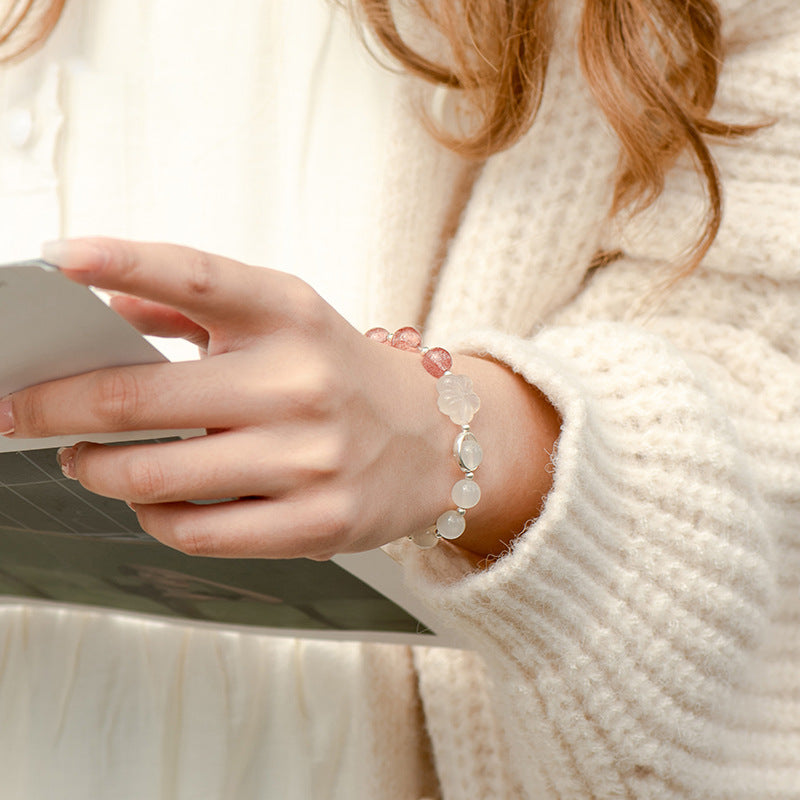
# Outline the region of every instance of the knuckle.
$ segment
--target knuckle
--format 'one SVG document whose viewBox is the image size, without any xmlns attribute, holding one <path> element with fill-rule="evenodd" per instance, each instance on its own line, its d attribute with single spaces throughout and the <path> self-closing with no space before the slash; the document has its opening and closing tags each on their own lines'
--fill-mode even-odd
<svg viewBox="0 0 800 800">
<path fill-rule="evenodd" d="M 328 387 L 315 380 L 306 380 L 296 387 L 291 399 L 294 409 L 300 416 L 315 419 L 325 418 L 329 415 L 331 404 L 330 391 Z"/>
<path fill-rule="evenodd" d="M 334 550 L 329 552 L 321 552 L 305 556 L 311 560 L 319 562 L 329 561 L 337 554 Z"/>
<path fill-rule="evenodd" d="M 335 372 L 330 365 L 321 360 L 311 356 L 304 360 L 302 368 L 295 374 L 290 392 L 290 399 L 294 411 L 303 416 L 313 419 L 323 419 L 331 416 L 337 407 L 339 396 Z"/>
<path fill-rule="evenodd" d="M 169 487 L 165 474 L 158 462 L 154 459 L 138 456 L 132 456 L 126 466 L 126 482 L 129 489 L 128 495 L 134 502 L 142 502 L 157 503 L 169 500 Z"/>
<path fill-rule="evenodd" d="M 329 494 L 326 499 L 323 510 L 319 517 L 315 538 L 314 549 L 315 553 L 329 556 L 343 551 L 351 537 L 358 518 L 356 498 L 348 491 L 337 491 Z"/>
<path fill-rule="evenodd" d="M 96 379 L 93 395 L 93 413 L 100 421 L 115 427 L 131 427 L 139 420 L 142 397 L 142 392 L 139 382 L 131 371 L 124 369 L 116 369 L 98 373 Z"/>
<path fill-rule="evenodd" d="M 315 430 L 309 439 L 295 447 L 283 466 L 283 473 L 294 486 L 313 487 L 322 487 L 331 486 L 347 465 L 346 448 L 340 446 L 338 437 L 326 435 Z"/>
<path fill-rule="evenodd" d="M 171 537 L 171 546 L 187 555 L 194 556 L 211 556 L 217 551 L 213 537 L 206 531 L 199 528 L 194 520 L 180 520 L 175 522 Z"/>
<path fill-rule="evenodd" d="M 216 271 L 213 259 L 209 254 L 201 251 L 194 251 L 190 259 L 185 288 L 187 293 L 191 297 L 204 297 L 213 293 L 217 284 Z"/>
<path fill-rule="evenodd" d="M 318 437 L 314 447 L 313 460 L 313 466 L 317 474 L 322 477 L 332 477 L 340 473 L 349 461 L 349 450 L 345 437 L 333 432 L 327 435 Z"/>
<path fill-rule="evenodd" d="M 141 265 L 136 248 L 129 243 L 116 241 L 108 243 L 115 251 L 115 260 L 119 269 L 129 276 L 134 276 L 140 269 Z"/>
<path fill-rule="evenodd" d="M 33 437 L 45 436 L 51 433 L 51 427 L 48 423 L 48 416 L 46 412 L 46 398 L 43 390 L 34 386 L 22 392 L 12 395 L 13 413 L 15 431 Z"/>
<path fill-rule="evenodd" d="M 287 302 L 286 307 L 292 319 L 303 327 L 312 331 L 323 323 L 325 316 L 324 311 L 326 304 L 319 294 L 307 283 L 294 275 L 286 274 L 284 278 L 284 285 L 283 289 Z"/>
</svg>

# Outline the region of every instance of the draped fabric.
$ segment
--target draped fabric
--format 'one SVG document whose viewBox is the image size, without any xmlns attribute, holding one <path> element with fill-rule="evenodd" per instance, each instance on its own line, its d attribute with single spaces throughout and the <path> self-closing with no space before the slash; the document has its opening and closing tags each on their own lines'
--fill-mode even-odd
<svg viewBox="0 0 800 800">
<path fill-rule="evenodd" d="M 242 0 L 220 6 L 184 0 L 69 0 L 59 26 L 44 48 L 22 62 L 0 68 L 0 262 L 36 256 L 42 242 L 62 236 L 96 234 L 176 242 L 301 274 L 362 328 L 368 315 L 367 232 L 380 186 L 370 179 L 383 158 L 379 145 L 386 134 L 380 110 L 394 101 L 399 81 L 367 56 L 346 15 L 332 4 Z M 407 649 L 295 641 L 94 611 L 0 601 L 0 797 L 31 800 L 144 799 L 382 797 L 376 770 L 412 784 L 420 796 L 433 779 L 426 770 L 415 678 Z M 368 695 L 397 710 L 383 720 L 384 742 L 376 742 Z M 169 355 L 191 358 L 191 349 L 161 342 Z"/>
</svg>

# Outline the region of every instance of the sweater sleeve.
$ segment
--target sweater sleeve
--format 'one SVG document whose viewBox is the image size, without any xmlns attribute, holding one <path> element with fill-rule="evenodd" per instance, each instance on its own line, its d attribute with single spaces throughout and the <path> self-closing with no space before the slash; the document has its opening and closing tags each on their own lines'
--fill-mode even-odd
<svg viewBox="0 0 800 800">
<path fill-rule="evenodd" d="M 500 693 L 501 716 L 511 723 L 508 738 L 529 759 L 532 746 L 556 748 L 546 763 L 575 759 L 554 768 L 551 778 L 562 796 L 583 797 L 597 775 L 605 775 L 617 793 L 624 784 L 637 796 L 636 776 L 685 786 L 688 796 L 716 797 L 723 766 L 744 759 L 737 777 L 744 796 L 756 796 L 757 770 L 747 771 L 751 743 L 745 730 L 736 733 L 739 692 L 753 690 L 760 662 L 757 656 L 770 626 L 776 579 L 774 542 L 781 514 L 770 507 L 767 488 L 791 499 L 800 493 L 797 408 L 768 421 L 762 413 L 732 421 L 720 392 L 726 388 L 701 371 L 702 358 L 678 350 L 664 337 L 615 322 L 547 329 L 530 342 L 487 333 L 471 343 L 520 372 L 547 394 L 562 414 L 563 428 L 554 460 L 554 485 L 540 516 L 491 569 L 475 574 L 445 551 L 408 553 L 411 579 L 420 593 L 485 657 Z M 787 396 L 800 397 L 800 380 L 795 369 L 793 382 L 784 382 Z M 738 397 L 742 387 L 732 375 L 727 389 Z M 741 429 L 753 425 L 745 442 Z"/>
<path fill-rule="evenodd" d="M 586 279 L 579 292 L 530 337 L 496 329 L 461 337 L 458 347 L 502 361 L 544 392 L 561 413 L 563 424 L 554 459 L 554 482 L 541 513 L 493 566 L 477 573 L 447 546 L 421 552 L 406 544 L 404 556 L 410 584 L 486 663 L 515 773 L 542 777 L 555 797 L 786 798 L 800 796 L 800 616 L 800 260 L 793 194 L 770 205 L 794 231 L 765 218 L 757 196 L 768 182 L 779 185 L 798 173 L 798 156 L 785 131 L 798 120 L 796 98 L 783 105 L 796 76 L 761 101 L 787 112 L 787 122 L 718 160 L 731 176 L 731 207 L 737 210 L 701 269 L 643 305 L 636 304 L 657 271 L 668 269 L 643 220 L 625 242 L 627 256 Z M 759 244 L 758 258 L 738 245 L 746 217 Z M 664 208 L 686 215 L 686 205 L 668 189 Z M 773 76 L 790 62 L 771 59 L 768 70 Z M 661 229 L 680 222 L 680 217 L 661 217 Z"/>
</svg>

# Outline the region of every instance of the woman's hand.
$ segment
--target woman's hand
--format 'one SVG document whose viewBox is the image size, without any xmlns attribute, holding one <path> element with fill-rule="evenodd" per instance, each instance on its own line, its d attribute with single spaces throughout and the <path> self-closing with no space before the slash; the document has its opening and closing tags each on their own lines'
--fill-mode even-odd
<svg viewBox="0 0 800 800">
<path fill-rule="evenodd" d="M 155 429 L 206 428 L 207 436 L 173 442 L 112 447 L 83 442 L 60 454 L 65 471 L 93 492 L 131 502 L 143 528 L 162 542 L 192 555 L 325 559 L 336 553 L 367 550 L 429 526 L 451 504 L 450 489 L 461 472 L 449 455 L 456 428 L 437 408 L 435 382 L 422 368 L 419 355 L 383 346 L 363 337 L 303 282 L 289 275 L 174 246 L 91 239 L 53 245 L 45 255 L 75 281 L 122 293 L 112 301 L 115 308 L 145 333 L 189 338 L 208 354 L 201 361 L 108 369 L 28 388 L 9 397 L 14 425 L 12 436 L 29 437 Z M 472 376 L 484 407 L 474 426 L 486 454 L 478 477 L 484 493 L 462 542 L 480 556 L 498 551 L 537 509 L 543 482 L 531 494 L 537 501 L 508 516 L 504 473 L 524 479 L 504 447 L 517 437 L 519 426 L 489 442 L 492 426 L 481 426 L 484 418 L 509 418 L 503 401 L 534 402 L 534 444 L 543 436 L 550 448 L 557 433 L 557 417 L 544 398 L 499 365 L 461 356 L 456 368 Z M 222 499 L 229 502 L 199 505 L 187 501 Z M 544 454 L 539 471 L 549 485 Z"/>
</svg>

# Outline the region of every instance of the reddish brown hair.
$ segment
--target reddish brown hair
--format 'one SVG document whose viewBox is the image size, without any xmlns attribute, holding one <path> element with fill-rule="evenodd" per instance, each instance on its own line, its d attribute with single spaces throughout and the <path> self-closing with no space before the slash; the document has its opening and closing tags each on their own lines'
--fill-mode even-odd
<svg viewBox="0 0 800 800">
<path fill-rule="evenodd" d="M 0 63 L 13 61 L 38 46 L 49 36 L 61 15 L 65 0 L 11 0 L 5 13 L 0 22 Z"/>
<path fill-rule="evenodd" d="M 702 233 L 682 267 L 684 273 L 696 267 L 716 236 L 722 217 L 721 181 L 705 137 L 733 138 L 751 133 L 761 126 L 720 123 L 708 117 L 716 93 L 724 51 L 719 10 L 714 0 L 585 0 L 578 39 L 579 58 L 590 89 L 619 138 L 622 149 L 612 214 L 630 206 L 635 212 L 649 206 L 663 190 L 665 176 L 681 151 L 690 150 L 707 189 L 708 202 Z M 409 71 L 428 81 L 460 90 L 479 120 L 463 137 L 438 129 L 434 133 L 446 145 L 470 158 L 483 159 L 514 144 L 532 125 L 540 105 L 553 37 L 557 0 L 528 0 L 524 2 L 485 0 L 412 0 L 417 10 L 441 34 L 449 49 L 446 63 L 437 63 L 410 48 L 400 35 L 388 0 L 358 0 L 361 14 L 383 47 Z"/>
<path fill-rule="evenodd" d="M 720 180 L 706 137 L 734 138 L 751 133 L 761 126 L 721 123 L 708 117 L 717 88 L 724 51 L 719 10 L 714 0 L 585 0 L 577 45 L 582 67 L 597 102 L 620 139 L 622 151 L 612 210 L 613 214 L 628 206 L 636 211 L 649 206 L 663 190 L 665 175 L 683 150 L 691 152 L 707 189 L 708 201 L 703 230 L 684 266 L 687 272 L 699 262 L 715 238 L 721 221 L 722 207 Z M 441 35 L 448 51 L 446 63 L 439 63 L 410 47 L 399 33 L 390 0 L 349 0 L 387 51 L 410 73 L 461 92 L 477 121 L 462 135 L 436 128 L 435 135 L 449 147 L 469 158 L 483 159 L 514 144 L 532 126 L 541 102 L 552 43 L 556 0 L 408 0 L 413 9 Z M 11 60 L 41 43 L 55 26 L 66 0 L 12 0 L 10 9 L 0 24 L 0 61 Z"/>
</svg>

